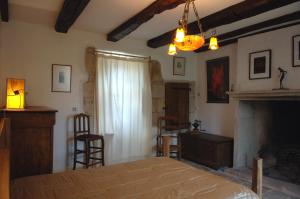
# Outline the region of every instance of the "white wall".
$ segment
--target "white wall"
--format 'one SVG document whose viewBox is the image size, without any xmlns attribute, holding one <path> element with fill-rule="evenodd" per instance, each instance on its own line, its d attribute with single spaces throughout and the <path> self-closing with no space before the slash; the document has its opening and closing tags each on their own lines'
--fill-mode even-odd
<svg viewBox="0 0 300 199">
<path fill-rule="evenodd" d="M 234 136 L 236 117 L 238 117 L 237 111 L 238 103 L 231 98 L 229 104 L 212 104 L 206 103 L 206 61 L 212 59 L 225 56 L 230 56 L 230 85 L 234 83 L 234 90 L 237 91 L 268 90 L 279 87 L 279 80 L 277 68 L 281 67 L 288 71 L 287 78 L 284 82 L 284 86 L 293 89 L 300 89 L 300 67 L 292 67 L 292 36 L 300 34 L 300 25 L 294 26 L 269 32 L 252 36 L 239 39 L 237 44 L 235 44 L 223 47 L 216 51 L 209 51 L 198 54 L 197 67 L 197 99 L 196 103 L 197 109 L 197 117 L 203 121 L 203 128 L 207 130 L 210 133 L 223 135 L 232 137 Z M 249 80 L 249 53 L 268 49 L 272 49 L 272 74 L 270 79 L 254 80 Z"/>
<path fill-rule="evenodd" d="M 28 93 L 26 100 L 27 105 L 39 105 L 48 106 L 57 109 L 56 124 L 54 128 L 54 171 L 60 171 L 66 169 L 67 143 L 67 135 L 70 127 L 67 124 L 68 120 L 75 112 L 72 111 L 72 107 L 76 107 L 78 112 L 83 111 L 83 84 L 87 79 L 87 75 L 85 71 L 85 51 L 86 47 L 91 46 L 105 50 L 113 50 L 142 55 L 149 56 L 161 63 L 162 68 L 163 78 L 167 80 L 195 80 L 195 76 L 196 56 L 192 53 L 180 54 L 187 58 L 186 72 L 186 76 L 173 76 L 172 67 L 173 57 L 166 55 L 166 47 L 157 49 L 153 49 L 146 47 L 146 42 L 128 39 L 124 39 L 116 43 L 106 41 L 105 35 L 103 35 L 71 29 L 68 34 L 57 33 L 51 28 L 41 25 L 11 21 L 8 23 L 0 23 L 0 106 L 5 104 L 5 80 L 9 77 L 22 78 L 26 79 L 26 90 Z M 51 92 L 51 64 L 68 64 L 72 65 L 72 93 L 57 93 Z"/>
<path fill-rule="evenodd" d="M 230 100 L 229 104 L 213 103 L 207 103 L 207 82 L 206 61 L 209 60 L 214 59 L 226 56 L 229 56 L 229 60 L 230 64 L 229 69 L 230 77 L 230 85 L 235 84 L 236 72 L 236 51 L 237 45 L 233 44 L 221 48 L 216 51 L 207 51 L 199 54 L 198 57 L 197 71 L 196 94 L 196 100 L 197 116 L 202 122 L 202 128 L 206 130 L 209 134 L 210 133 L 232 137 L 234 136 L 234 124 L 235 110 L 236 102 L 231 99 Z"/>
<path fill-rule="evenodd" d="M 286 79 L 283 83 L 285 87 L 292 89 L 300 89 L 300 67 L 292 67 L 292 36 L 300 34 L 300 25 L 290 27 L 261 34 L 243 38 L 238 41 L 237 56 L 237 89 L 242 91 L 261 90 L 269 90 L 279 87 L 279 73 L 277 68 L 280 67 L 288 71 Z M 271 48 L 272 52 L 272 58 L 271 62 L 272 67 L 271 72 L 271 79 L 249 80 L 249 53 L 259 51 L 266 50 Z"/>
</svg>

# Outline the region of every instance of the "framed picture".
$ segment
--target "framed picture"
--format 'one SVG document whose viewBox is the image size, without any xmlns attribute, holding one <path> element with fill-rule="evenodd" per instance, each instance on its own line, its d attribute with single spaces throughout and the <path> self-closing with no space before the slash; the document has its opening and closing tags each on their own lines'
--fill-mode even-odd
<svg viewBox="0 0 300 199">
<path fill-rule="evenodd" d="M 178 57 L 174 56 L 173 59 L 173 75 L 177 75 L 184 76 L 185 74 L 185 57 Z"/>
<path fill-rule="evenodd" d="M 293 67 L 300 67 L 300 35 L 297 35 L 293 36 L 293 52 L 292 50 L 293 54 Z"/>
<path fill-rule="evenodd" d="M 271 78 L 271 50 L 263 50 L 265 51 L 261 51 L 250 53 L 249 56 L 249 78 L 250 80 L 257 79 L 262 79 Z"/>
<path fill-rule="evenodd" d="M 71 65 L 67 65 L 53 64 L 52 67 L 52 92 L 71 92 L 71 79 L 72 67 Z"/>
<path fill-rule="evenodd" d="M 221 58 L 216 59 L 212 60 L 209 60 L 206 62 L 207 66 L 207 103 L 229 103 L 229 98 L 228 94 L 225 93 L 230 90 L 229 89 L 229 57 L 223 57 Z"/>
</svg>

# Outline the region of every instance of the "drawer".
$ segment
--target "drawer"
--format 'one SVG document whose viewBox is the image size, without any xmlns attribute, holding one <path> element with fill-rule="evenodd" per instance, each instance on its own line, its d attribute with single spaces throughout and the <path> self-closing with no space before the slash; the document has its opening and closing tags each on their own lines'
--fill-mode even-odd
<svg viewBox="0 0 300 199">
<path fill-rule="evenodd" d="M 9 112 L 11 113 L 7 113 L 6 116 L 11 119 L 11 127 L 12 129 L 27 128 L 34 128 L 39 127 L 37 128 L 48 127 L 52 127 L 55 123 L 55 115 L 54 111 L 53 113 L 46 112 L 48 113 L 38 112 L 34 113 L 22 112 Z"/>
</svg>

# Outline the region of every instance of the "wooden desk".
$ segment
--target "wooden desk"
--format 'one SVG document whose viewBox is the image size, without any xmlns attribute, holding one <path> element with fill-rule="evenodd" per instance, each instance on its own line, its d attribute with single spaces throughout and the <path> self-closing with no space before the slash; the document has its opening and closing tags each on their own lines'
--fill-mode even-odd
<svg viewBox="0 0 300 199">
<path fill-rule="evenodd" d="M 182 158 L 188 159 L 193 161 L 213 168 L 218 169 L 222 167 L 232 167 L 233 161 L 233 139 L 231 138 L 216 135 L 200 132 L 188 132 L 182 133 L 180 135 L 181 140 Z"/>
<path fill-rule="evenodd" d="M 52 173 L 53 161 L 53 126 L 55 123 L 55 113 L 58 111 L 45 107 L 29 107 L 22 110 L 14 110 L 0 109 L 0 116 L 10 118 L 11 122 L 11 142 L 10 153 L 11 163 L 10 167 L 12 179 L 22 177 L 35 175 L 48 173 Z"/>
</svg>

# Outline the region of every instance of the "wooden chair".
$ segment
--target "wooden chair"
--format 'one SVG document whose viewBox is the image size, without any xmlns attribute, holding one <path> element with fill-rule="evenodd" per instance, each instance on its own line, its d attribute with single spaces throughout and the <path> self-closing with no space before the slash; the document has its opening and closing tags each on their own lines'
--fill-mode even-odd
<svg viewBox="0 0 300 199">
<path fill-rule="evenodd" d="M 102 135 L 91 134 L 90 131 L 90 118 L 88 115 L 81 113 L 82 114 L 75 115 L 74 118 L 74 159 L 73 170 L 77 169 L 76 168 L 76 163 L 83 164 L 87 168 L 94 165 L 98 164 L 102 164 L 103 167 L 104 165 L 104 139 Z M 84 154 L 84 158 L 83 162 L 77 160 L 77 156 L 80 154 Z M 78 142 L 82 142 L 84 146 L 83 149 L 79 149 L 78 146 Z M 93 145 L 98 141 L 100 141 L 101 145 L 101 147 Z M 101 158 L 95 156 L 100 153 Z"/>
<path fill-rule="evenodd" d="M 176 140 L 177 144 L 170 144 L 170 150 L 169 152 L 171 157 L 175 155 L 179 161 L 181 158 L 181 145 L 180 138 L 179 134 L 181 129 L 183 129 L 184 128 L 179 125 L 178 126 L 178 121 L 176 117 L 170 116 L 167 116 L 163 117 L 159 117 L 157 122 L 158 126 L 157 137 L 157 156 L 162 156 L 163 154 L 163 137 L 167 136 L 174 141 L 175 140 Z"/>
</svg>

